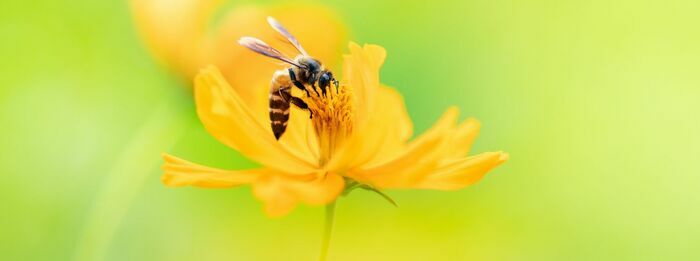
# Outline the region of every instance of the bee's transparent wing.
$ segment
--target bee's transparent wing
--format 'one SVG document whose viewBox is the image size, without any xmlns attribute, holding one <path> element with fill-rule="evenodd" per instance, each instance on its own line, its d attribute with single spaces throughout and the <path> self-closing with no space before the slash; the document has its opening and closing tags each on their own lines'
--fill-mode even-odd
<svg viewBox="0 0 700 261">
<path fill-rule="evenodd" d="M 284 36 L 296 49 L 303 54 L 303 55 L 308 56 L 308 54 L 303 48 L 296 38 L 278 21 L 274 18 L 268 15 L 267 20 L 271 27 Z"/>
<path fill-rule="evenodd" d="M 302 66 L 290 59 L 284 55 L 279 51 L 271 47 L 267 44 L 261 40 L 253 37 L 246 36 L 241 38 L 238 43 L 248 48 L 253 51 L 258 53 L 290 64 L 301 68 Z"/>
</svg>

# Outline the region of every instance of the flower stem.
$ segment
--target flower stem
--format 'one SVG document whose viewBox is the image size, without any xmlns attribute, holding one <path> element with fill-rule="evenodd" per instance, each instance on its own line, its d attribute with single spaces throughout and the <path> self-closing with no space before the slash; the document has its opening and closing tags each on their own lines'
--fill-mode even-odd
<svg viewBox="0 0 700 261">
<path fill-rule="evenodd" d="M 319 260 L 321 261 L 325 261 L 327 257 L 330 241 L 332 234 L 335 212 L 336 201 L 334 201 L 326 206 L 326 213 L 324 229 L 322 242 L 320 255 Z"/>
</svg>

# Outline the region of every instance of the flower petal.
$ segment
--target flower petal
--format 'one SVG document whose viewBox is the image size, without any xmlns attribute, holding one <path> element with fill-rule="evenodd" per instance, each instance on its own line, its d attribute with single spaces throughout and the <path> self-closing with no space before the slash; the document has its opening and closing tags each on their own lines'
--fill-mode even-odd
<svg viewBox="0 0 700 261">
<path fill-rule="evenodd" d="M 288 127 L 285 134 L 277 141 L 283 146 L 291 150 L 295 150 L 309 158 L 314 159 L 319 159 L 319 146 L 315 134 L 312 123 L 309 116 L 309 112 L 299 109 L 294 106 L 292 106 L 288 123 Z M 269 125 L 269 118 L 266 118 L 264 122 Z"/>
<path fill-rule="evenodd" d="M 441 164 L 438 168 L 429 174 L 424 176 L 422 180 L 409 188 L 435 189 L 440 190 L 454 190 L 461 189 L 477 182 L 489 171 L 504 162 L 508 159 L 508 154 L 501 152 L 488 152 L 473 156 L 463 159 Z"/>
<path fill-rule="evenodd" d="M 357 113 L 357 123 L 361 125 L 375 112 L 377 90 L 379 89 L 379 70 L 383 63 L 386 57 L 386 51 L 383 47 L 376 45 L 366 44 L 362 47 L 351 41 L 349 45 L 350 54 L 344 56 L 343 71 L 343 79 L 347 84 L 353 88 L 356 103 Z"/>
<path fill-rule="evenodd" d="M 480 127 L 480 123 L 477 119 L 469 118 L 461 123 L 456 129 L 453 134 L 451 140 L 450 144 L 451 144 L 449 151 L 445 155 L 446 158 L 463 158 L 467 156 L 473 142 L 478 135 Z"/>
<path fill-rule="evenodd" d="M 479 122 L 473 119 L 468 119 L 455 128 L 454 123 L 457 117 L 457 108 L 451 108 L 433 128 L 410 143 L 405 152 L 391 160 L 379 165 L 350 171 L 348 176 L 361 182 L 371 184 L 381 189 L 394 188 L 420 188 L 429 189 L 452 190 L 463 188 L 478 181 L 490 170 L 507 160 L 508 155 L 501 152 L 490 152 L 470 157 L 464 158 L 478 132 Z"/>
<path fill-rule="evenodd" d="M 195 78 L 195 98 L 197 106 L 197 112 L 200 119 L 209 133 L 223 143 L 240 152 L 245 156 L 271 168 L 290 173 L 299 174 L 306 174 L 316 172 L 316 167 L 311 157 L 282 146 L 274 137 L 270 128 L 263 127 L 262 123 L 257 121 L 234 89 L 230 87 L 218 70 L 214 67 L 207 67 Z"/>
<path fill-rule="evenodd" d="M 164 184 L 171 187 L 192 186 L 207 188 L 220 188 L 233 187 L 246 184 L 252 184 L 254 195 L 265 203 L 265 210 L 271 216 L 283 216 L 290 212 L 297 204 L 302 203 L 310 205 L 322 205 L 332 202 L 340 195 L 344 188 L 344 179 L 340 176 L 335 174 L 319 175 L 315 174 L 301 175 L 292 175 L 271 169 L 260 169 L 236 171 L 223 170 L 200 165 L 166 154 L 162 154 L 165 161 L 163 167 L 164 173 L 162 180 Z"/>
<path fill-rule="evenodd" d="M 406 125 L 412 125 L 406 114 L 400 95 L 386 88 L 380 87 L 379 78 L 379 69 L 385 60 L 386 52 L 382 47 L 375 45 L 365 45 L 361 47 L 352 41 L 349 45 L 350 54 L 344 56 L 343 75 L 344 84 L 352 88 L 355 104 L 355 124 L 354 131 L 349 139 L 337 151 L 325 167 L 330 171 L 344 171 L 343 168 L 358 166 L 372 160 L 378 154 L 381 147 L 387 139 L 391 139 L 395 136 L 400 139 L 412 135 L 412 126 L 406 128 Z M 392 104 L 400 106 L 389 109 L 385 106 Z M 373 109 L 379 104 L 383 105 L 381 110 Z M 384 154 L 392 152 L 395 148 L 390 147 L 388 152 L 384 150 Z M 401 124 L 397 131 L 393 131 L 398 125 L 392 123 Z M 384 104 L 380 102 L 387 102 L 390 104 Z"/>
<path fill-rule="evenodd" d="M 378 104 L 382 104 L 382 109 L 376 111 L 377 117 L 384 120 L 382 124 L 372 129 L 372 134 L 386 133 L 382 135 L 377 135 L 384 137 L 378 147 L 376 152 L 368 162 L 367 165 L 373 165 L 381 163 L 391 159 L 403 151 L 406 147 L 406 143 L 413 134 L 413 124 L 406 109 L 402 96 L 395 90 L 385 86 L 378 88 L 377 97 Z"/>
<path fill-rule="evenodd" d="M 351 170 L 347 175 L 363 183 L 368 183 L 380 188 L 386 188 L 400 186 L 407 186 L 416 182 L 421 179 L 421 175 L 428 172 L 436 167 L 449 146 L 448 142 L 458 116 L 458 110 L 454 107 L 447 110 L 434 126 L 409 144 L 407 149 L 392 159 L 377 165 L 371 166 L 366 166 L 360 169 Z"/>
<path fill-rule="evenodd" d="M 164 184 L 171 187 L 192 186 L 207 188 L 217 188 L 232 187 L 240 185 L 252 183 L 258 177 L 265 174 L 265 170 L 254 170 L 232 171 L 218 169 L 204 166 L 189 162 L 185 160 L 166 154 L 162 154 L 166 163 L 162 167 L 164 173 L 161 179 Z"/>
<path fill-rule="evenodd" d="M 330 173 L 326 175 L 303 176 L 293 176 L 281 174 L 273 175 L 269 175 L 259 179 L 253 184 L 253 192 L 256 197 L 265 203 L 265 211 L 271 216 L 282 216 L 288 214 L 300 202 L 312 205 L 321 205 L 329 203 L 335 200 L 344 189 L 344 181 L 342 177 L 338 175 Z"/>
</svg>

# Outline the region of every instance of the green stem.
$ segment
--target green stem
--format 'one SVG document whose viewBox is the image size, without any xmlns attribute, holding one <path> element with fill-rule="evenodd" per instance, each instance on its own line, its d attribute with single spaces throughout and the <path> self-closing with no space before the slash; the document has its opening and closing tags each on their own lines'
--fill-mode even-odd
<svg viewBox="0 0 700 261">
<path fill-rule="evenodd" d="M 320 255 L 319 260 L 321 261 L 325 261 L 327 257 L 330 241 L 332 234 L 333 225 L 334 221 L 336 200 L 326 206 L 326 213 L 324 229 Z"/>
</svg>

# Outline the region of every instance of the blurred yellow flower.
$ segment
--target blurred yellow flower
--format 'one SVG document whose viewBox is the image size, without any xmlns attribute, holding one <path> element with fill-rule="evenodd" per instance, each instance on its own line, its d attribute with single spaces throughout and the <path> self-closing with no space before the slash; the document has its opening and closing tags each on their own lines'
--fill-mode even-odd
<svg viewBox="0 0 700 261">
<path fill-rule="evenodd" d="M 217 67 L 209 66 L 195 77 L 195 96 L 198 115 L 207 130 L 218 140 L 263 165 L 261 169 L 243 170 L 222 170 L 195 164 L 166 154 L 162 180 L 166 185 L 175 187 L 188 185 L 209 188 L 231 187 L 252 184 L 254 195 L 265 203 L 265 211 L 272 216 L 286 215 L 300 202 L 312 205 L 323 205 L 334 201 L 350 183 L 378 190 L 394 188 L 415 188 L 449 190 L 460 189 L 476 182 L 487 172 L 507 160 L 507 154 L 500 152 L 489 152 L 467 157 L 468 150 L 479 129 L 479 123 L 471 118 L 457 125 L 458 112 L 456 108 L 449 108 L 430 130 L 410 141 L 413 127 L 402 98 L 395 90 L 380 84 L 379 70 L 386 56 L 385 48 L 375 45 L 360 46 L 350 42 L 350 53 L 344 56 L 343 77 L 340 88 L 326 97 L 312 94 L 303 98 L 314 114 L 310 121 L 307 114 L 295 108 L 291 114 L 286 134 L 278 142 L 268 126 L 267 108 L 253 108 L 246 103 L 238 88 L 232 88 Z"/>
<path fill-rule="evenodd" d="M 296 3 L 289 5 L 279 5 L 263 7 L 254 5 L 237 7 L 220 14 L 224 0 L 131 0 L 131 7 L 136 26 L 142 38 L 153 55 L 170 69 L 188 81 L 194 78 L 198 70 L 208 65 L 214 65 L 220 69 L 224 77 L 237 91 L 251 108 L 264 107 L 268 104 L 265 99 L 266 88 L 255 88 L 255 86 L 267 86 L 272 72 L 279 67 L 236 43 L 243 36 L 253 35 L 266 42 L 274 42 L 280 38 L 279 34 L 270 28 L 266 21 L 266 16 L 274 16 L 294 30 L 294 34 L 314 56 L 329 65 L 338 63 L 347 40 L 347 29 L 333 10 L 317 5 Z M 279 50 L 289 54 L 296 51 L 290 46 L 280 46 Z"/>
</svg>

